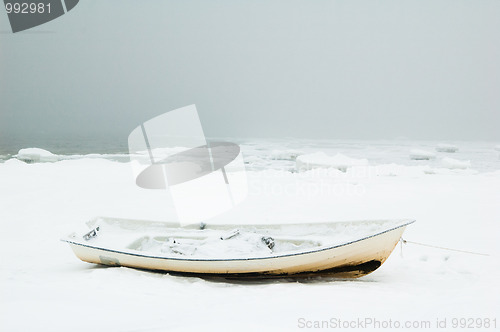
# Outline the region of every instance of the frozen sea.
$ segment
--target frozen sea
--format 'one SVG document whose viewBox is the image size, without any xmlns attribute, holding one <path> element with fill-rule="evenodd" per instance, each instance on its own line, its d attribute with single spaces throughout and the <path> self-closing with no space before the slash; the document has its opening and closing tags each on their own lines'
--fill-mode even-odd
<svg viewBox="0 0 500 332">
<path fill-rule="evenodd" d="M 147 190 L 136 187 L 125 146 L 118 144 L 103 147 L 89 143 L 78 146 L 58 142 L 1 147 L 0 178 L 0 215 L 2 234 L 0 245 L 0 331 L 225 331 L 380 330 L 389 324 L 415 330 L 467 330 L 468 325 L 487 330 L 500 329 L 500 241 L 500 153 L 497 142 L 413 141 L 300 140 L 291 138 L 276 140 L 252 139 L 228 139 L 240 144 L 245 159 L 249 188 L 247 199 L 231 211 L 216 218 L 219 222 L 242 223 L 304 222 L 317 221 L 337 221 L 371 219 L 412 218 L 418 221 L 408 227 L 404 235 L 406 240 L 444 248 L 473 252 L 468 253 L 412 244 L 398 246 L 385 264 L 372 274 L 355 280 L 315 278 L 305 280 L 241 281 L 188 277 L 116 267 L 102 267 L 79 261 L 60 238 L 83 226 L 85 221 L 99 215 L 116 217 L 167 220 L 176 219 L 176 214 L 168 192 L 161 190 Z M 49 162 L 26 163 L 14 157 L 20 148 L 44 148 L 57 156 Z M 410 151 L 425 151 L 433 156 L 428 160 L 410 160 Z M 443 142 L 459 148 L 455 153 L 437 152 L 436 147 Z M 303 169 L 297 166 L 302 159 L 307 167 Z"/>
<path fill-rule="evenodd" d="M 449 157 L 460 160 L 466 160 L 471 162 L 472 169 L 481 172 L 500 170 L 500 143 L 495 142 L 467 141 L 417 141 L 405 139 L 384 140 L 313 140 L 292 138 L 282 139 L 249 139 L 227 138 L 211 138 L 210 141 L 227 141 L 239 143 L 245 158 L 247 169 L 252 170 L 263 170 L 270 169 L 293 170 L 295 166 L 295 156 L 321 151 L 329 155 L 340 153 L 353 158 L 365 158 L 369 160 L 370 165 L 398 164 L 407 166 L 426 165 L 433 167 L 439 167 L 443 158 Z M 122 140 L 108 140 L 71 137 L 67 139 L 43 139 L 41 144 L 32 140 L 0 141 L 0 163 L 15 156 L 20 149 L 34 146 L 48 150 L 64 159 L 76 159 L 84 157 L 107 159 L 122 162 L 129 162 L 127 143 Z M 434 159 L 428 160 L 410 160 L 409 152 L 416 149 L 432 152 L 436 155 Z M 442 144 L 451 145 L 458 148 L 456 153 L 437 152 L 436 148 Z"/>
</svg>

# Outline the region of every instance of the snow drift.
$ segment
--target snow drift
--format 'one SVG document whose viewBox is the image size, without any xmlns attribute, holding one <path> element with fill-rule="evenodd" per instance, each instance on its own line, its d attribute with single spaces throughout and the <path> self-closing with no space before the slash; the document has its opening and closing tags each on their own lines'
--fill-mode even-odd
<svg viewBox="0 0 500 332">
<path fill-rule="evenodd" d="M 467 169 L 471 167 L 471 162 L 469 161 L 462 161 L 451 158 L 445 157 L 447 158 L 443 158 L 441 161 L 442 166 L 449 169 Z"/>
</svg>

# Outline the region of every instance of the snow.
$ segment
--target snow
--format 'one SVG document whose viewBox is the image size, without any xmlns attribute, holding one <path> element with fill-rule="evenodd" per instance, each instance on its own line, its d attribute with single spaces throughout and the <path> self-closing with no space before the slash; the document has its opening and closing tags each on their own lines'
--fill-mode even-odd
<svg viewBox="0 0 500 332">
<path fill-rule="evenodd" d="M 433 159 L 436 157 L 435 153 L 429 151 L 418 149 L 411 149 L 409 155 L 410 159 L 415 160 L 428 160 Z"/>
<path fill-rule="evenodd" d="M 301 171 L 310 170 L 316 168 L 334 168 L 339 170 L 343 172 L 346 172 L 348 168 L 355 166 L 363 166 L 368 165 L 368 160 L 364 159 L 357 159 L 348 157 L 338 152 L 335 156 L 330 156 L 323 152 L 319 151 L 314 153 L 301 155 L 296 158 L 296 170 Z"/>
<path fill-rule="evenodd" d="M 440 152 L 453 153 L 457 152 L 459 150 L 457 146 L 450 144 L 441 143 L 436 147 L 436 151 Z"/>
<path fill-rule="evenodd" d="M 414 218 L 418 221 L 408 227 L 403 237 L 408 240 L 436 246 L 490 254 L 482 256 L 409 244 L 397 248 L 382 267 L 368 276 L 353 280 L 316 279 L 243 281 L 193 277 L 115 267 L 102 267 L 78 261 L 67 245 L 59 239 L 81 228 L 86 221 L 98 215 L 157 220 L 175 220 L 176 214 L 167 191 L 142 189 L 135 186 L 130 164 L 99 158 L 80 158 L 47 163 L 28 164 L 14 158 L 0 164 L 0 217 L 2 230 L 0 276 L 0 331 L 50 330 L 55 331 L 133 331 L 254 330 L 287 331 L 299 330 L 299 320 L 322 321 L 334 318 L 344 320 L 371 318 L 396 321 L 430 321 L 435 330 L 436 319 L 446 319 L 449 327 L 453 318 L 496 318 L 498 325 L 500 262 L 499 222 L 500 218 L 500 172 L 496 155 L 490 159 L 478 160 L 458 154 L 457 159 L 471 159 L 472 165 L 483 165 L 482 171 L 444 169 L 441 164 L 425 161 L 418 165 L 404 165 L 388 152 L 385 165 L 380 158 L 376 165 L 352 166 L 342 173 L 335 169 L 315 169 L 293 174 L 288 169 L 248 170 L 249 194 L 247 201 L 215 220 L 222 223 L 255 223 Z M 383 151 L 394 151 L 407 159 L 407 147 L 386 144 Z M 491 146 L 470 147 L 472 156 L 491 150 Z M 361 160 L 372 152 L 363 145 L 356 145 Z M 324 150 L 318 143 L 316 151 Z"/>
<path fill-rule="evenodd" d="M 471 167 L 471 162 L 469 161 L 462 161 L 451 158 L 445 157 L 446 158 L 442 158 L 442 163 L 443 167 L 450 169 L 466 169 Z"/>
<path fill-rule="evenodd" d="M 262 257 L 269 256 L 272 252 L 262 240 L 263 236 L 252 232 L 241 232 L 234 230 L 238 233 L 223 237 L 216 235 L 203 240 L 179 239 L 170 236 L 167 240 L 148 237 L 145 237 L 138 247 L 133 249 L 150 253 L 158 253 L 169 257 L 192 258 L 208 258 L 212 259 Z"/>
</svg>

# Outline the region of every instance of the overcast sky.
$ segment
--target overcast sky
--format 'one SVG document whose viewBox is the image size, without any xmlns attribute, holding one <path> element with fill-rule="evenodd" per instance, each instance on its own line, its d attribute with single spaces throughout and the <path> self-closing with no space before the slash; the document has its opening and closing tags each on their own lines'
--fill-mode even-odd
<svg viewBox="0 0 500 332">
<path fill-rule="evenodd" d="M 47 135 L 54 138 L 75 135 L 84 137 L 114 135 L 126 139 L 131 130 L 142 122 L 167 111 L 190 104 L 197 105 L 206 136 L 388 139 L 402 136 L 414 139 L 463 140 L 500 140 L 500 1 L 399 1 L 275 1 L 168 1 L 82 0 L 71 12 L 51 22 L 25 32 L 12 34 L 4 8 L 0 10 L 0 130 L 3 137 Z"/>
</svg>

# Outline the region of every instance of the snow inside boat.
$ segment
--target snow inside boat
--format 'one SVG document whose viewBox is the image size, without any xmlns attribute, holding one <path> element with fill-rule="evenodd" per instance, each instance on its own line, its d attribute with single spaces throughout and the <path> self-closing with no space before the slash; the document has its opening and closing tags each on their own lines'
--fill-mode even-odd
<svg viewBox="0 0 500 332">
<path fill-rule="evenodd" d="M 411 224 L 415 220 L 386 220 L 295 224 L 251 225 L 218 225 L 204 224 L 181 227 L 174 223 L 99 217 L 87 222 L 89 229 L 81 234 L 74 233 L 61 240 L 68 243 L 78 258 L 89 263 L 193 274 L 246 277 L 300 276 L 321 275 L 356 278 L 373 272 L 388 258 L 400 239 L 407 225 Z"/>
</svg>

